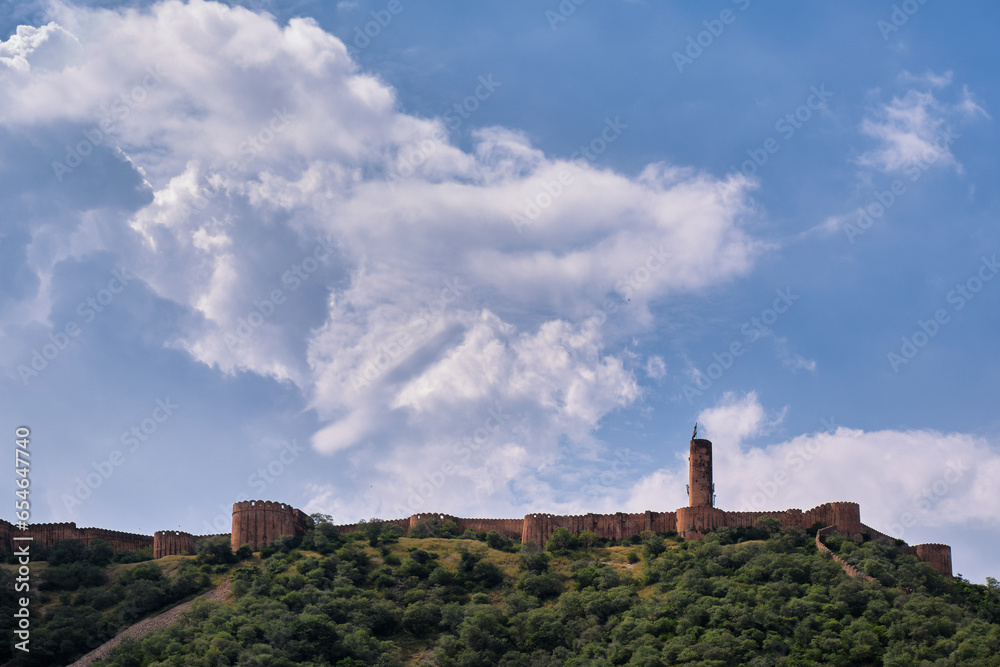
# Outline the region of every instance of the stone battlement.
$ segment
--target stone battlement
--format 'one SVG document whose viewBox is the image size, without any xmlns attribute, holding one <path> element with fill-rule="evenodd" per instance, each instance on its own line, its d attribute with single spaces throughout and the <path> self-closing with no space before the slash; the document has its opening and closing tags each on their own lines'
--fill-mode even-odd
<svg viewBox="0 0 1000 667">
<path fill-rule="evenodd" d="M 405 533 L 424 520 L 453 521 L 461 531 L 487 532 L 494 530 L 504 536 L 544 545 L 559 527 L 575 534 L 590 531 L 598 538 L 619 541 L 650 531 L 656 533 L 678 532 L 685 539 L 702 539 L 706 533 L 726 527 L 753 527 L 760 518 L 775 518 L 783 527 L 806 529 L 819 525 L 826 534 L 835 530 L 856 540 L 867 538 L 883 542 L 932 565 L 939 572 L 951 576 L 951 550 L 948 545 L 931 543 L 912 546 L 861 523 L 859 503 L 839 501 L 822 504 L 805 511 L 796 508 L 777 511 L 725 511 L 715 507 L 711 440 L 691 439 L 688 489 L 690 506 L 671 511 L 650 511 L 629 513 L 562 515 L 530 512 L 521 519 L 465 518 L 442 513 L 424 512 L 384 522 L 400 527 Z M 34 537 L 35 542 L 49 546 L 62 539 L 79 539 L 87 544 L 96 539 L 105 539 L 117 549 L 153 548 L 154 557 L 194 552 L 197 540 L 213 537 L 229 537 L 234 551 L 246 544 L 255 550 L 280 536 L 303 536 L 313 522 L 304 512 L 287 504 L 273 501 L 250 500 L 234 503 L 231 534 L 198 536 L 180 531 L 157 531 L 152 537 L 97 528 L 77 528 L 74 522 L 29 525 L 29 530 L 17 533 Z M 0 551 L 12 552 L 15 529 L 9 522 L 0 520 Z M 341 533 L 357 532 L 359 523 L 334 526 Z M 819 535 L 816 545 L 823 546 Z"/>
<path fill-rule="evenodd" d="M 311 519 L 302 511 L 284 503 L 268 501 L 251 500 L 234 503 L 233 512 L 231 542 L 234 551 L 245 544 L 255 550 L 281 536 L 303 536 L 311 523 Z"/>
</svg>

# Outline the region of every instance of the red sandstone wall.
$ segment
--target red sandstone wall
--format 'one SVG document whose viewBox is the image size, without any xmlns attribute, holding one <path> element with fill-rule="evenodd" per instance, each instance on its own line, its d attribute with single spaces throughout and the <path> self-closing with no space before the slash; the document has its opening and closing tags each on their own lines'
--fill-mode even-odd
<svg viewBox="0 0 1000 667">
<path fill-rule="evenodd" d="M 949 545 L 933 543 L 915 545 L 916 555 L 922 561 L 928 563 L 940 573 L 948 576 L 952 576 L 951 549 Z"/>
<path fill-rule="evenodd" d="M 864 524 L 860 524 L 860 533 L 866 533 L 874 540 L 888 544 L 907 554 L 916 556 L 920 561 L 929 563 L 939 573 L 952 576 L 951 550 L 949 545 L 938 544 L 934 543 L 915 545 L 909 545 L 904 542 L 902 545 L 896 545 L 896 539 Z"/>
<path fill-rule="evenodd" d="M 820 552 L 827 553 L 834 559 L 849 576 L 865 581 L 874 581 L 873 578 L 861 572 L 854 567 L 850 565 L 826 546 L 822 540 L 836 530 L 832 525 L 818 530 L 815 541 L 817 548 Z"/>
<path fill-rule="evenodd" d="M 461 518 L 456 520 L 456 522 L 462 531 L 470 529 L 476 532 L 488 532 L 494 529 L 499 534 L 505 537 L 512 538 L 520 538 L 523 527 L 523 519 L 496 519 L 474 518 Z"/>
<path fill-rule="evenodd" d="M 711 507 L 695 507 L 681 508 L 677 510 L 677 530 L 687 539 L 700 539 L 705 533 L 724 527 L 753 527 L 758 519 L 765 517 L 775 518 L 785 527 L 793 527 L 803 529 L 809 528 L 818 522 L 824 526 L 836 526 L 841 533 L 851 536 L 860 534 L 862 530 L 859 505 L 851 502 L 825 503 L 804 512 L 799 509 L 790 509 L 782 511 L 744 512 L 728 512 Z"/>
<path fill-rule="evenodd" d="M 13 540 L 12 541 L 14 530 L 13 525 L 5 520 L 0 519 L 0 553 L 9 553 L 14 551 Z"/>
<path fill-rule="evenodd" d="M 806 511 L 791 509 L 778 512 L 728 512 L 705 506 L 681 508 L 676 512 L 658 512 L 570 515 L 530 514 L 521 519 L 464 518 L 441 514 L 415 514 L 408 518 L 386 521 L 406 530 L 422 519 L 433 517 L 443 521 L 452 520 L 463 530 L 485 531 L 494 530 L 503 535 L 544 545 L 558 526 L 577 534 L 589 529 L 599 538 L 621 540 L 648 530 L 654 532 L 678 531 L 687 539 L 700 539 L 706 532 L 728 526 L 752 527 L 760 517 L 775 517 L 783 526 L 805 529 L 819 523 L 828 531 L 833 529 L 858 540 L 864 532 L 875 540 L 889 544 L 930 564 L 940 573 L 951 576 L 952 568 L 950 546 L 941 544 L 896 545 L 896 539 L 861 523 L 859 504 L 851 502 L 836 502 L 821 505 Z M 177 531 L 158 531 L 153 537 L 98 528 L 79 528 L 72 522 L 31 525 L 27 531 L 16 530 L 9 522 L 0 519 L 0 552 L 12 552 L 14 534 L 33 537 L 35 544 L 50 546 L 59 540 L 78 539 L 89 545 L 94 539 L 105 539 L 117 550 L 136 550 L 152 546 L 154 558 L 185 552 L 194 553 L 196 540 L 214 537 L 229 537 L 234 550 L 244 543 L 256 548 L 281 535 L 302 536 L 310 520 L 304 512 L 281 503 L 258 501 L 246 501 L 234 505 L 232 534 L 195 536 Z M 335 526 L 342 533 L 352 532 L 358 529 L 357 524 Z"/>
<path fill-rule="evenodd" d="M 244 544 L 248 544 L 252 549 L 256 549 L 281 536 L 303 536 L 307 529 L 308 516 L 301 511 L 283 503 L 264 501 L 243 501 L 234 504 L 232 522 L 231 543 L 234 551 Z"/>
<path fill-rule="evenodd" d="M 153 537 L 99 528 L 77 528 L 75 522 L 32 524 L 24 531 L 17 530 L 9 523 L 3 520 L 0 524 L 0 547 L 9 553 L 13 548 L 12 538 L 15 531 L 20 536 L 33 536 L 33 545 L 52 546 L 56 541 L 63 540 L 78 539 L 88 545 L 96 539 L 106 540 L 117 550 L 135 550 L 153 546 Z"/>
<path fill-rule="evenodd" d="M 412 514 L 407 521 L 407 527 L 413 527 L 422 520 L 431 519 L 436 519 L 442 523 L 449 520 L 454 521 L 462 532 L 468 529 L 476 532 L 496 530 L 500 535 L 511 538 L 517 538 L 521 537 L 523 520 L 518 519 L 463 518 L 445 514 L 433 513 Z"/>
<path fill-rule="evenodd" d="M 557 528 L 562 527 L 575 534 L 588 530 L 594 532 L 598 538 L 620 540 L 637 535 L 647 530 L 655 532 L 669 532 L 677 529 L 676 513 L 660 513 L 647 511 L 640 513 L 591 514 L 577 515 L 528 514 L 523 518 L 522 544 L 531 541 L 542 546 L 546 543 Z"/>
<path fill-rule="evenodd" d="M 192 555 L 195 553 L 195 540 L 194 536 L 188 533 L 177 531 L 158 531 L 154 533 L 153 554 L 153 558 L 160 558 L 171 555 L 176 555 L 186 553 Z"/>
<path fill-rule="evenodd" d="M 191 555 L 196 554 L 197 542 L 204 539 L 219 538 L 224 538 L 231 541 L 231 534 L 197 535 L 193 535 L 180 531 L 157 531 L 154 535 L 153 558 L 161 558 L 165 556 L 186 554 Z"/>
<path fill-rule="evenodd" d="M 398 519 L 384 520 L 384 523 L 396 525 L 404 530 L 404 534 L 408 534 L 410 528 L 422 520 L 433 519 L 443 522 L 451 520 L 455 522 L 461 531 L 469 529 L 477 532 L 495 530 L 501 535 L 512 538 L 519 538 L 522 533 L 523 519 L 464 518 L 440 513 L 422 513 L 412 515 L 405 519 Z M 359 524 L 342 524 L 334 526 L 342 534 L 359 530 Z"/>
<path fill-rule="evenodd" d="M 412 523 L 410 518 L 405 519 L 401 519 L 383 520 L 383 523 L 395 525 L 399 527 L 403 530 L 405 535 Z M 360 524 L 342 524 L 333 526 L 342 534 L 350 533 L 360 530 Z M 425 515 L 429 517 L 433 515 Z"/>
<path fill-rule="evenodd" d="M 93 541 L 97 539 L 103 539 L 110 543 L 115 550 L 137 550 L 153 546 L 153 539 L 151 536 L 127 533 L 119 531 L 89 527 L 80 529 L 80 539 L 89 545 Z"/>
</svg>

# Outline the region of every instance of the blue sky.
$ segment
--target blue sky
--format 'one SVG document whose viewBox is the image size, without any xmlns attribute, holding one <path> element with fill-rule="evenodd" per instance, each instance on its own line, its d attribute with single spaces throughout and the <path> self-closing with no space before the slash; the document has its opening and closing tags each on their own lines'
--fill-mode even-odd
<svg viewBox="0 0 1000 667">
<path fill-rule="evenodd" d="M 690 5 L 652 2 L 444 3 L 393 2 L 5 4 L 0 17 L 0 361 L 0 414 L 9 433 L 24 423 L 33 430 L 33 518 L 149 533 L 160 528 L 226 533 L 231 502 L 245 497 L 279 500 L 347 522 L 428 511 L 480 516 L 674 509 L 685 504 L 685 450 L 694 421 L 715 444 L 718 503 L 725 509 L 784 509 L 846 499 L 861 502 L 863 522 L 912 542 L 949 542 L 956 571 L 978 582 L 996 574 L 1000 421 L 996 411 L 998 203 L 989 185 L 997 180 L 995 7 L 989 3 L 849 3 L 774 7 L 752 0 Z"/>
</svg>

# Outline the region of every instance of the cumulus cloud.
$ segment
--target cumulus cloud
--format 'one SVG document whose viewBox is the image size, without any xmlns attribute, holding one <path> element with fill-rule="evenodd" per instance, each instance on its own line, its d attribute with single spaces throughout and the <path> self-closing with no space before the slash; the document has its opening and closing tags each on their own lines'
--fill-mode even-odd
<svg viewBox="0 0 1000 667">
<path fill-rule="evenodd" d="M 655 324 L 650 305 L 747 274 L 764 246 L 742 229 L 751 208 L 747 183 L 658 163 L 633 176 L 543 153 L 513 128 L 481 128 L 468 152 L 451 143 L 444 119 L 414 117 L 400 109 L 395 90 L 354 63 L 343 43 L 306 17 L 283 24 L 243 8 L 193 0 L 161 2 L 139 12 L 60 7 L 47 26 L 23 29 L 0 46 L 0 128 L 44 141 L 51 134 L 72 138 L 45 147 L 51 162 L 70 163 L 65 145 L 83 158 L 60 176 L 69 187 L 116 164 L 132 175 L 141 199 L 124 208 L 107 202 L 66 212 L 76 241 L 56 241 L 56 252 L 27 252 L 24 262 L 45 284 L 59 260 L 108 251 L 158 296 L 192 315 L 159 341 L 224 374 L 253 373 L 298 386 L 321 422 L 311 444 L 337 460 L 338 476 L 379 480 L 337 509 L 357 517 L 413 506 L 461 507 L 561 501 L 552 489 L 572 478 L 574 461 L 596 461 L 603 446 L 592 435 L 605 416 L 642 398 L 621 344 Z M 521 229 L 512 220 L 559 181 L 559 194 Z M 473 481 L 473 497 L 453 490 L 465 484 L 435 485 L 443 474 Z M 618 305 L 594 326 L 594 313 L 610 301 Z M 324 486 L 318 485 L 314 508 L 327 504 Z M 665 371 L 651 359 L 646 371 L 652 377 Z M 409 156 L 423 149 L 425 158 L 415 168 Z M 427 483 L 434 501 L 419 491 Z"/>
</svg>

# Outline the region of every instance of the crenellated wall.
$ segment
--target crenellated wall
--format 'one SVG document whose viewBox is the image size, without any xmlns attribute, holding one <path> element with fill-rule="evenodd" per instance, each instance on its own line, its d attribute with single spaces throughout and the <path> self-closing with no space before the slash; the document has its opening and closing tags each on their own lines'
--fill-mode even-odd
<svg viewBox="0 0 1000 667">
<path fill-rule="evenodd" d="M 136 550 L 152 546 L 153 538 L 149 536 L 91 527 L 78 528 L 74 522 L 30 524 L 27 530 L 22 531 L 14 528 L 9 522 L 0 520 L 0 551 L 9 552 L 13 550 L 13 536 L 33 537 L 32 544 L 46 546 L 51 546 L 60 540 L 80 540 L 88 545 L 93 541 L 98 539 L 107 540 L 115 550 Z"/>
<path fill-rule="evenodd" d="M 829 554 L 835 562 L 837 562 L 846 573 L 850 576 L 857 579 L 868 582 L 875 581 L 872 577 L 861 572 L 854 567 L 850 565 L 842 558 L 838 555 L 834 553 L 824 544 L 823 539 L 835 531 L 835 527 L 830 526 L 818 530 L 815 540 L 816 547 L 820 552 Z"/>
<path fill-rule="evenodd" d="M 579 515 L 558 515 L 539 513 L 526 515 L 523 520 L 522 543 L 531 542 L 544 545 L 556 529 L 562 527 L 575 534 L 588 530 L 592 532 L 599 538 L 619 541 L 646 531 L 659 532 L 669 532 L 675 530 L 677 525 L 675 513 L 646 511 L 639 513 L 589 514 Z"/>
<path fill-rule="evenodd" d="M 198 535 L 194 535 L 181 531 L 156 531 L 153 537 L 153 558 L 159 558 L 172 555 L 195 555 L 197 542 L 204 539 L 219 538 L 231 539 L 231 534 Z"/>
<path fill-rule="evenodd" d="M 709 532 L 727 527 L 752 527 L 763 517 L 775 518 L 783 527 L 806 529 L 818 525 L 825 531 L 835 530 L 854 539 L 867 535 L 872 539 L 891 545 L 932 565 L 938 572 L 951 575 L 951 550 L 947 544 L 925 544 L 912 546 L 861 523 L 859 504 L 852 502 L 826 503 L 805 511 L 798 509 L 758 512 L 728 512 L 714 507 L 712 442 L 697 438 L 690 441 L 689 474 L 689 506 L 670 512 L 656 512 L 567 515 L 532 513 L 521 519 L 466 518 L 438 513 L 422 513 L 386 521 L 407 532 L 423 520 L 454 521 L 460 531 L 488 532 L 494 530 L 504 536 L 545 545 L 557 528 L 564 528 L 574 534 L 590 531 L 598 538 L 619 541 L 650 531 L 656 533 L 676 531 L 686 540 L 701 539 Z M 232 532 L 227 535 L 234 551 L 244 544 L 256 549 L 281 536 L 303 536 L 311 522 L 305 512 L 283 503 L 253 500 L 234 503 L 232 518 Z M 59 540 L 79 539 L 88 544 L 95 539 L 106 539 L 115 549 L 128 550 L 152 547 L 154 557 L 194 552 L 197 540 L 215 536 L 198 536 L 178 531 L 158 531 L 153 537 L 95 528 L 77 528 L 75 523 L 32 524 L 25 535 L 34 537 L 35 543 L 50 546 Z M 0 520 L 0 551 L 12 551 L 15 531 L 10 523 Z M 342 533 L 358 531 L 359 523 L 335 526 Z"/>
<path fill-rule="evenodd" d="M 300 510 L 283 503 L 253 500 L 238 502 L 233 505 L 231 543 L 234 551 L 245 544 L 256 550 L 270 541 L 282 536 L 303 536 L 310 522 L 308 516 Z"/>
<path fill-rule="evenodd" d="M 408 519 L 408 528 L 417 525 L 421 520 L 436 519 L 441 522 L 454 521 L 461 531 L 470 530 L 477 532 L 488 532 L 495 529 L 500 535 L 511 538 L 520 537 L 522 531 L 523 519 L 463 518 L 443 514 L 421 513 L 412 515 Z"/>
<path fill-rule="evenodd" d="M 934 543 L 927 543 L 915 545 L 916 555 L 918 559 L 929 564 L 936 569 L 939 573 L 951 576 L 952 572 L 951 551 L 950 545 Z"/>
<path fill-rule="evenodd" d="M 395 525 L 401 528 L 405 535 L 411 525 L 411 521 L 408 517 L 407 519 L 402 519 L 382 520 L 382 523 Z M 355 523 L 353 524 L 343 524 L 333 526 L 342 534 L 359 531 L 362 524 Z M 435 516 L 445 516 L 443 515 L 432 515 Z M 428 514 L 428 517 L 433 516 Z"/>
<path fill-rule="evenodd" d="M 153 558 L 161 558 L 165 556 L 172 555 L 186 554 L 193 555 L 195 552 L 195 536 L 189 533 L 178 531 L 156 531 L 154 534 L 153 551 Z"/>
</svg>

